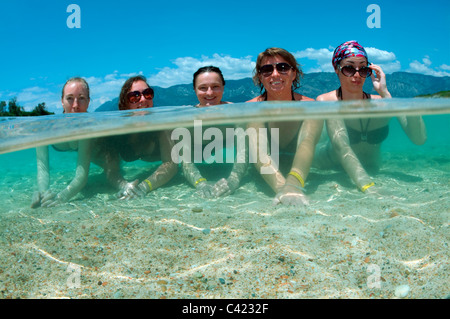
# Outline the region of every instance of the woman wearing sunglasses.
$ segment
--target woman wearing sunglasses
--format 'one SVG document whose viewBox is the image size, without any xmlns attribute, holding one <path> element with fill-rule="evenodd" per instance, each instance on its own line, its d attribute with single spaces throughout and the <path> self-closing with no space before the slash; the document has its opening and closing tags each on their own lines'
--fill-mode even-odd
<svg viewBox="0 0 450 319">
<path fill-rule="evenodd" d="M 239 187 L 241 179 L 245 175 L 247 168 L 247 160 L 240 158 L 235 158 L 230 174 L 227 178 L 222 178 L 215 183 L 207 181 L 202 175 L 200 171 L 193 161 L 187 162 L 182 162 L 182 166 L 183 174 L 192 186 L 196 188 L 199 195 L 208 198 L 213 198 L 222 196 L 226 196 L 232 193 Z M 229 104 L 230 102 L 222 101 L 224 91 L 225 81 L 222 72 L 218 67 L 210 66 L 206 66 L 198 69 L 193 76 L 193 84 L 195 92 L 199 102 L 195 107 L 200 108 L 223 104 Z M 223 136 L 226 136 L 226 128 L 231 126 L 226 125 L 218 127 L 222 130 Z M 203 127 L 204 132 L 208 127 Z"/>
<path fill-rule="evenodd" d="M 353 181 L 362 192 L 376 192 L 375 184 L 365 170 L 377 171 L 379 167 L 380 144 L 387 138 L 389 131 L 389 118 L 365 118 L 363 119 L 348 119 L 342 120 L 336 119 L 326 120 L 326 127 L 331 142 L 322 147 L 318 148 L 315 163 L 319 168 L 331 168 L 340 163 Z M 348 41 L 337 47 L 333 53 L 332 63 L 341 85 L 339 89 L 317 96 L 317 101 L 331 101 L 392 98 L 386 86 L 386 77 L 380 66 L 369 63 L 367 54 L 364 48 L 356 41 Z M 420 145 L 426 142 L 426 131 L 424 123 L 420 116 L 408 117 L 402 116 L 397 118 L 403 129 L 414 144 Z M 373 95 L 363 92 L 363 86 L 365 81 L 370 75 L 374 88 L 379 95 Z"/>
<path fill-rule="evenodd" d="M 142 197 L 151 191 L 167 183 L 177 172 L 177 165 L 171 160 L 171 151 L 173 144 L 170 131 L 158 131 L 156 132 L 147 132 L 130 134 L 108 137 L 103 139 L 103 147 L 105 172 L 108 180 L 112 185 L 119 189 L 117 196 L 121 199 L 130 199 L 136 197 Z M 148 84 L 144 76 L 136 76 L 128 79 L 123 86 L 119 98 L 119 110 L 132 110 L 153 107 L 153 103 L 154 91 Z M 137 179 L 132 182 L 126 181 L 120 172 L 120 160 L 128 162 L 139 160 L 150 162 L 159 161 L 163 163 L 150 175 L 141 181 Z"/>
<path fill-rule="evenodd" d="M 308 201 L 304 193 L 305 182 L 308 176 L 314 153 L 315 147 L 320 137 L 323 125 L 323 120 L 305 120 L 301 121 L 271 122 L 267 123 L 252 123 L 248 125 L 258 130 L 265 127 L 269 134 L 274 129 L 279 129 L 279 151 L 295 153 L 291 167 L 278 167 L 278 163 L 274 162 L 270 156 L 262 158 L 258 155 L 256 165 L 257 169 L 268 184 L 275 192 L 274 204 L 297 205 L 307 205 Z M 295 92 L 300 86 L 300 78 L 303 74 L 294 56 L 286 50 L 279 48 L 269 48 L 258 55 L 253 78 L 255 85 L 260 87 L 262 94 L 247 102 L 278 101 L 312 101 L 314 100 Z M 261 135 L 258 141 L 250 136 L 250 146 L 252 153 L 259 154 L 259 145 L 268 144 L 267 136 Z M 280 168 L 287 173 L 286 177 L 281 173 Z"/>
<path fill-rule="evenodd" d="M 36 148 L 38 190 L 33 195 L 31 207 L 33 208 L 40 207 L 51 207 L 66 202 L 80 191 L 86 185 L 88 178 L 92 145 L 92 139 L 84 140 L 59 143 L 51 146 L 58 151 L 78 151 L 78 156 L 77 165 L 74 179 L 70 183 L 70 184 L 61 191 L 56 193 L 50 190 L 50 177 L 49 154 L 48 146 L 44 146 Z M 63 87 L 61 101 L 63 108 L 63 113 L 82 113 L 87 112 L 90 100 L 88 83 L 82 78 L 75 77 L 68 80 Z"/>
</svg>

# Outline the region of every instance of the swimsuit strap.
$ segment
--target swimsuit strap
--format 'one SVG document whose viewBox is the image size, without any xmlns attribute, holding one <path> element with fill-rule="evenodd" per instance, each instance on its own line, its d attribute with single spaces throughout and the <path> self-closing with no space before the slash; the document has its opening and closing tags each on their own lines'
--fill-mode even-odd
<svg viewBox="0 0 450 319">
<path fill-rule="evenodd" d="M 342 100 L 342 89 L 340 86 L 337 91 L 337 95 L 339 100 Z M 363 91 L 363 99 L 371 99 L 371 95 Z"/>
<path fill-rule="evenodd" d="M 340 86 L 337 93 L 338 97 L 338 100 L 342 100 L 342 90 Z"/>
<path fill-rule="evenodd" d="M 362 119 L 359 119 L 360 123 L 361 133 L 360 131 L 361 137 L 361 141 L 367 141 L 368 129 L 370 122 L 370 120 L 372 119 L 368 118 L 365 129 L 363 129 L 363 124 Z"/>
<path fill-rule="evenodd" d="M 360 120 L 359 118 L 361 131 L 359 132 L 360 136 L 360 140 L 365 142 L 366 141 L 367 141 L 368 132 L 368 128 L 370 124 L 370 119 L 369 117 L 365 126 L 365 130 L 363 127 L 363 122 L 361 118 Z M 337 93 L 339 101 L 340 100 L 342 100 L 342 89 L 340 86 Z M 363 99 L 369 99 L 371 98 L 370 94 L 367 93 L 363 91 Z"/>
</svg>

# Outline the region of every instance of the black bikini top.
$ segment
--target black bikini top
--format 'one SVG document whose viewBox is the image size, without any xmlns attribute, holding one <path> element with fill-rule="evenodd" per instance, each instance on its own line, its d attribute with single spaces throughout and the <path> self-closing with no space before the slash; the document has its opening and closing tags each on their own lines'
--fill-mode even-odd
<svg viewBox="0 0 450 319">
<path fill-rule="evenodd" d="M 350 144 L 356 144 L 360 142 L 366 142 L 369 144 L 379 144 L 383 142 L 387 138 L 389 131 L 389 127 L 388 125 L 369 131 L 367 129 L 370 123 L 370 117 L 367 121 L 365 129 L 363 129 L 363 123 L 362 119 L 358 120 L 360 121 L 361 131 L 356 130 L 348 126 L 347 125 L 347 130 Z"/>
<path fill-rule="evenodd" d="M 360 142 L 366 142 L 369 144 L 379 144 L 383 142 L 387 138 L 389 131 L 389 127 L 388 125 L 369 131 L 368 130 L 370 123 L 371 118 L 368 118 L 365 127 L 363 125 L 363 120 L 359 118 L 361 130 L 356 130 L 348 126 L 346 126 L 350 143 L 351 144 L 356 144 Z M 342 101 L 342 91 L 341 86 L 338 90 L 338 98 Z M 371 95 L 367 93 L 363 92 L 363 99 L 370 99 Z"/>
</svg>

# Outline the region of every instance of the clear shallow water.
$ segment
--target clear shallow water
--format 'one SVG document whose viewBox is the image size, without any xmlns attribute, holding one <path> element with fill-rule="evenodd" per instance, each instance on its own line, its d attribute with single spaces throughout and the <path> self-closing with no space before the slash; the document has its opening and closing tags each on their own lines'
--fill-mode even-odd
<svg viewBox="0 0 450 319">
<path fill-rule="evenodd" d="M 189 106 L 155 107 L 147 110 L 68 114 L 34 117 L 8 118 L 0 118 L 0 154 L 45 145 L 77 139 L 147 131 L 153 131 L 193 126 L 194 120 L 201 120 L 204 126 L 225 124 L 232 123 L 237 124 L 258 121 L 274 120 L 281 121 L 309 119 L 383 117 L 393 117 L 399 115 L 409 115 L 420 114 L 424 115 L 449 113 L 449 104 L 448 99 L 428 99 L 424 98 L 404 99 L 398 99 L 381 100 L 342 101 L 338 102 L 271 102 L 223 104 L 205 108 L 195 108 Z"/>
<path fill-rule="evenodd" d="M 383 167 L 373 179 L 383 187 L 382 198 L 371 197 L 358 191 L 343 171 L 327 171 L 312 169 L 305 188 L 311 205 L 303 209 L 270 205 L 274 195 L 253 169 L 236 193 L 227 197 L 211 200 L 200 199 L 179 173 L 170 183 L 143 198 L 125 202 L 115 199 L 113 190 L 106 186 L 101 169 L 92 164 L 87 188 L 69 203 L 52 208 L 30 209 L 31 196 L 36 187 L 36 165 L 34 148 L 0 155 L 0 201 L 3 205 L 0 209 L 0 298 L 312 298 L 394 298 L 396 288 L 402 285 L 411 287 L 407 298 L 443 298 L 450 294 L 448 268 L 450 168 L 450 114 L 424 116 L 429 138 L 424 146 L 416 146 L 410 142 L 395 120 L 391 120 L 389 136 L 382 146 Z M 76 153 L 50 150 L 52 181 L 56 187 L 63 187 L 73 176 L 76 160 Z M 149 168 L 156 168 L 158 163 L 133 162 L 124 164 L 125 176 L 130 179 Z M 209 174 L 223 177 L 220 171 L 210 169 Z M 369 281 L 377 277 L 379 286 L 373 287 Z"/>
</svg>

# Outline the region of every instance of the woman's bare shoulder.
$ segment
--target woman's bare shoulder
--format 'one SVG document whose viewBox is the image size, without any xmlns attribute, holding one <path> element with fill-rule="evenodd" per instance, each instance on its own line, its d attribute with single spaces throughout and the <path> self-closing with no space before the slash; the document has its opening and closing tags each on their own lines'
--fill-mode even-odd
<svg viewBox="0 0 450 319">
<path fill-rule="evenodd" d="M 320 95 L 315 99 L 318 101 L 332 101 L 337 100 L 336 91 L 334 90 Z"/>
<path fill-rule="evenodd" d="M 250 100 L 246 101 L 247 102 L 258 102 L 262 101 L 262 96 L 260 96 L 262 95 L 258 96 Z"/>
<path fill-rule="evenodd" d="M 311 98 L 304 95 L 298 93 L 294 93 L 294 97 L 296 101 L 313 101 L 315 100 Z"/>
</svg>

